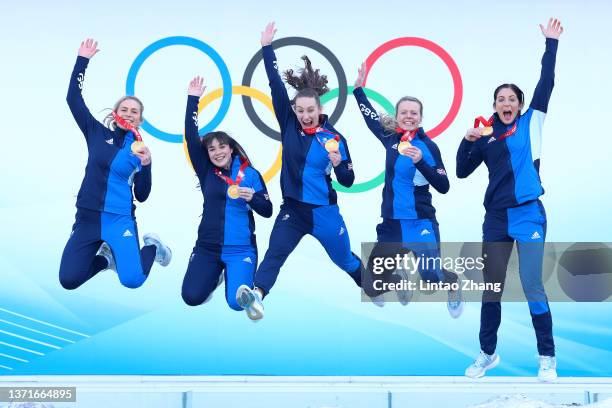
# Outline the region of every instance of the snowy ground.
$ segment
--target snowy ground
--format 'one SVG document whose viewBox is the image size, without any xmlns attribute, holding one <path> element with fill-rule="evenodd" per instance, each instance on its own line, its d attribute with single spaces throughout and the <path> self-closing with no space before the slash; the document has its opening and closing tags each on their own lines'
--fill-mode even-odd
<svg viewBox="0 0 612 408">
<path fill-rule="evenodd" d="M 562 404 L 563 405 L 551 404 L 544 401 L 531 399 L 524 395 L 504 395 L 493 398 L 481 404 L 472 405 L 467 408 L 556 408 L 577 407 L 575 406 L 594 408 L 612 408 L 612 399 L 607 399 L 604 401 L 586 405 L 578 405 L 572 404 L 568 405 Z"/>
<path fill-rule="evenodd" d="M 557 408 L 578 407 L 601 408 L 612 408 L 612 398 L 604 401 L 586 405 L 566 404 L 559 405 L 555 404 L 551 404 L 543 401 L 532 399 L 524 395 L 519 394 L 515 395 L 502 395 L 491 399 L 481 404 L 471 405 L 466 408 Z M 56 406 L 50 404 L 32 403 L 15 403 L 7 405 L 0 405 L 0 408 L 62 408 L 64 407 Z M 349 408 L 336 406 L 332 407 L 327 406 L 322 408 Z M 75 405 L 69 404 L 67 406 L 71 407 Z"/>
</svg>

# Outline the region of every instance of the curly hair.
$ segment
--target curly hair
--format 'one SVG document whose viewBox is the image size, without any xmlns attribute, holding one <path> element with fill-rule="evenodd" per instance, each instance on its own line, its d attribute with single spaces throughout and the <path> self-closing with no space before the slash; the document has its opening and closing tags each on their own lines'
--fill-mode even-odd
<svg viewBox="0 0 612 408">
<path fill-rule="evenodd" d="M 319 96 L 326 93 L 330 90 L 327 85 L 328 80 L 326 75 L 321 75 L 319 69 L 313 69 L 310 59 L 304 54 L 301 59 L 304 61 L 305 67 L 299 69 L 296 75 L 292 69 L 287 70 L 283 72 L 283 78 L 288 85 L 297 90 L 297 93 L 291 102 L 295 104 L 295 100 L 300 97 L 314 97 L 319 107 L 320 105 L 320 100 Z"/>
</svg>

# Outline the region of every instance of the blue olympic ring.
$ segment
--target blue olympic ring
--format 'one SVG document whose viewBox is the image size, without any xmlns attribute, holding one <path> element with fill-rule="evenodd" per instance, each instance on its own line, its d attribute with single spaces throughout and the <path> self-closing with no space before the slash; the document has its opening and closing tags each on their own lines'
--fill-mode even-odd
<svg viewBox="0 0 612 408">
<path fill-rule="evenodd" d="M 232 84 L 229 71 L 225 63 L 219 54 L 211 47 L 207 44 L 195 38 L 180 36 L 174 36 L 161 39 L 153 43 L 147 47 L 137 56 L 129 70 L 126 82 L 126 95 L 134 95 L 136 77 L 138 72 L 145 60 L 155 52 L 163 48 L 174 45 L 183 45 L 192 47 L 201 51 L 211 58 L 219 70 L 221 75 L 223 87 L 223 94 L 219 110 L 209 123 L 199 130 L 199 134 L 202 135 L 214 130 L 221 122 L 229 109 L 230 103 L 232 96 Z M 183 135 L 168 133 L 158 129 L 145 119 L 141 125 L 143 129 L 156 138 L 173 143 L 182 143 Z"/>
</svg>

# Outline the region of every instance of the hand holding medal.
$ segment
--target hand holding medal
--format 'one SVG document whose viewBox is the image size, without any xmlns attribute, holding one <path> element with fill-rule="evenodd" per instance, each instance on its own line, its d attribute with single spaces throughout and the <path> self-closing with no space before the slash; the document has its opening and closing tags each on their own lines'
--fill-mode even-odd
<svg viewBox="0 0 612 408">
<path fill-rule="evenodd" d="M 238 187 L 239 197 L 243 199 L 247 202 L 251 201 L 255 192 L 256 191 L 252 188 L 248 187 Z"/>
<path fill-rule="evenodd" d="M 136 140 L 131 144 L 131 149 L 133 153 L 142 152 L 145 145 L 139 132 L 138 129 L 124 119 L 120 117 L 117 113 L 113 111 L 112 114 L 114 121 L 122 128 L 133 133 Z"/>
<path fill-rule="evenodd" d="M 121 117 L 115 112 L 113 110 L 112 114 L 114 121 L 122 128 L 133 133 L 136 140 L 131 144 L 131 149 L 132 153 L 140 159 L 143 166 L 148 166 L 151 162 L 151 155 L 149 150 L 144 143 L 138 129 Z"/>
<path fill-rule="evenodd" d="M 397 147 L 398 151 L 401 155 L 413 157 L 408 154 L 408 149 L 413 147 L 411 142 L 417 134 L 418 129 L 410 130 L 406 130 L 398 127 L 396 130 L 399 133 L 403 133 L 403 134 Z M 417 147 L 416 149 L 420 152 L 420 151 Z"/>
<path fill-rule="evenodd" d="M 489 120 L 484 119 L 484 117 L 480 116 L 475 119 L 474 124 L 474 128 L 478 129 L 479 132 L 481 136 L 489 136 L 493 134 L 493 117 L 489 118 Z M 481 123 L 484 127 L 480 128 L 479 126 Z"/>
<path fill-rule="evenodd" d="M 411 158 L 414 164 L 418 163 L 422 158 L 422 151 L 417 147 L 413 145 L 410 145 L 410 146 L 404 149 L 402 153 L 403 155 L 408 157 Z"/>
<path fill-rule="evenodd" d="M 340 140 L 339 136 L 334 134 L 328 133 L 325 130 L 321 129 L 321 132 L 326 135 L 322 142 L 317 135 L 315 135 L 320 143 L 324 145 L 325 150 L 328 152 L 328 156 L 331 162 L 333 167 L 337 167 L 341 163 L 342 159 L 339 149 L 340 148 L 339 141 Z M 328 138 L 329 136 L 333 136 L 333 138 Z"/>
<path fill-rule="evenodd" d="M 337 139 L 336 141 L 337 135 L 336 138 L 332 139 L 329 140 L 325 142 L 325 147 L 326 151 L 330 153 L 334 152 L 338 152 L 339 148 L 339 144 Z"/>
<path fill-rule="evenodd" d="M 229 177 L 223 174 L 219 168 L 214 168 L 213 172 L 230 186 L 227 189 L 227 193 L 228 197 L 232 199 L 245 198 L 249 196 L 245 191 L 247 189 L 239 187 L 240 182 L 242 181 L 245 175 L 244 171 L 249 164 L 249 162 L 243 157 L 241 157 L 241 164 L 235 181 Z M 252 194 L 250 194 L 250 197 L 248 201 L 252 198 Z"/>
</svg>

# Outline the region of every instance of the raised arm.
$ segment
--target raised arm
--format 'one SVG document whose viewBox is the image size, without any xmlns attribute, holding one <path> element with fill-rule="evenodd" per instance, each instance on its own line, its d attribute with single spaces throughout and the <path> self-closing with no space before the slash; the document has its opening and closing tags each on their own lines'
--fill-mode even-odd
<svg viewBox="0 0 612 408">
<path fill-rule="evenodd" d="M 365 79 L 366 65 L 364 61 L 358 70 L 358 76 L 355 82 L 353 92 L 361 113 L 369 129 L 378 139 L 382 141 L 385 134 L 385 131 L 380 122 L 380 117 L 369 101 L 363 89 L 363 84 Z"/>
<path fill-rule="evenodd" d="M 203 78 L 197 76 L 190 81 L 188 89 L 188 96 L 185 117 L 185 138 L 190 159 L 193 166 L 198 176 L 204 175 L 210 169 L 210 160 L 208 154 L 204 151 L 198 131 L 198 105 L 200 97 L 204 94 L 205 87 L 203 84 Z"/>
<path fill-rule="evenodd" d="M 287 127 L 289 119 L 293 113 L 291 103 L 287 91 L 279 73 L 276 57 L 271 44 L 276 33 L 275 22 L 270 22 L 261 34 L 261 42 L 264 65 L 269 82 L 274 110 L 281 129 L 281 137 L 286 133 L 282 131 Z"/>
<path fill-rule="evenodd" d="M 546 113 L 554 85 L 554 73 L 559 36 L 563 33 L 563 28 L 560 21 L 556 19 L 550 18 L 546 28 L 540 24 L 540 28 L 542 33 L 546 39 L 546 46 L 544 54 L 542 58 L 542 63 L 540 78 L 536 86 L 530 106 L 533 109 Z"/>
<path fill-rule="evenodd" d="M 98 43 L 92 39 L 87 39 L 82 42 L 78 52 L 78 56 L 71 76 L 66 99 L 70 110 L 74 118 L 85 137 L 87 139 L 92 128 L 97 125 L 100 125 L 91 114 L 85 103 L 82 95 L 82 91 L 86 69 L 90 60 L 99 50 L 97 47 Z"/>
</svg>

